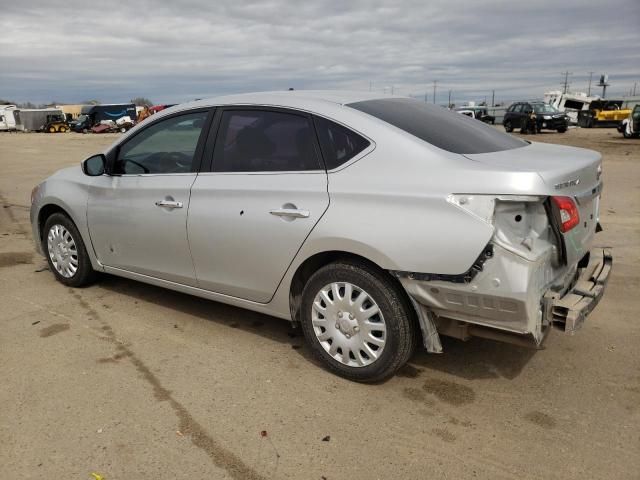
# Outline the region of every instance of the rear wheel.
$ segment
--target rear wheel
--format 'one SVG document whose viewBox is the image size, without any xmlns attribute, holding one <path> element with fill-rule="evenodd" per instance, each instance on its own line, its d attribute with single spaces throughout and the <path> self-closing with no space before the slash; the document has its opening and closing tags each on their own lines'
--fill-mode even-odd
<svg viewBox="0 0 640 480">
<path fill-rule="evenodd" d="M 302 329 L 313 353 L 330 371 L 351 380 L 362 382 L 376 382 L 390 377 L 408 361 L 415 348 L 417 337 L 415 313 L 401 287 L 384 273 L 363 263 L 345 261 L 330 264 L 317 271 L 308 281 L 303 292 L 301 308 Z"/>
<path fill-rule="evenodd" d="M 509 133 L 511 133 L 513 130 L 513 126 L 511 122 L 512 121 L 506 121 L 504 124 L 505 131 Z"/>
<path fill-rule="evenodd" d="M 93 269 L 82 238 L 74 223 L 65 215 L 61 213 L 54 213 L 46 221 L 44 227 L 43 247 L 50 268 L 57 280 L 66 285 L 73 287 L 80 287 L 88 285 L 96 279 L 96 273 Z"/>
<path fill-rule="evenodd" d="M 51 126 L 49 127 L 48 127 L 47 131 L 50 133 L 56 133 L 56 128 L 55 126 Z"/>
<path fill-rule="evenodd" d="M 567 128 L 563 128 L 565 127 L 561 128 L 558 128 L 557 131 L 559 133 L 565 133 L 567 130 Z"/>
</svg>

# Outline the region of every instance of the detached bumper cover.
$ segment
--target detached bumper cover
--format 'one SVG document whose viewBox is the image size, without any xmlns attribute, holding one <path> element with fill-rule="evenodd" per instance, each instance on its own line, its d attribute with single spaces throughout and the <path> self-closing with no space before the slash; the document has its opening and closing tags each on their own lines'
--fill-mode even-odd
<svg viewBox="0 0 640 480">
<path fill-rule="evenodd" d="M 573 287 L 561 296 L 556 292 L 546 292 L 545 297 L 546 316 L 554 325 L 562 329 L 567 333 L 572 334 L 581 327 L 585 319 L 600 301 L 604 293 L 610 274 L 613 260 L 610 249 L 604 248 L 597 248 L 590 251 L 589 262 L 579 275 Z"/>
</svg>

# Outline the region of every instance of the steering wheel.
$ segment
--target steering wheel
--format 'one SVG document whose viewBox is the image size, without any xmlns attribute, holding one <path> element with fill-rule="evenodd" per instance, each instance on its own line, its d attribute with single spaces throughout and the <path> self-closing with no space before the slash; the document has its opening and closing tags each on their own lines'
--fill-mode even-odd
<svg viewBox="0 0 640 480">
<path fill-rule="evenodd" d="M 156 152 L 147 157 L 145 161 L 148 165 L 153 165 L 154 172 L 161 173 L 188 173 L 191 168 L 191 162 L 192 160 L 190 156 L 180 152 L 174 151 L 176 152 Z"/>
<path fill-rule="evenodd" d="M 143 173 L 150 173 L 150 171 L 147 167 L 140 163 L 136 161 L 129 159 L 125 159 L 127 158 L 123 159 L 123 168 L 126 163 L 130 163 L 142 169 Z M 125 170 L 126 172 L 126 167 Z"/>
</svg>

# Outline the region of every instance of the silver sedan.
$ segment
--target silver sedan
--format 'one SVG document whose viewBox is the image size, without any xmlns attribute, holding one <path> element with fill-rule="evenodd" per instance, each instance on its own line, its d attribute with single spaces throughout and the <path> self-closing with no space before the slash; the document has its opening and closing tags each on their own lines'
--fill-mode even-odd
<svg viewBox="0 0 640 480">
<path fill-rule="evenodd" d="M 144 121 L 103 152 L 51 176 L 32 191 L 31 221 L 37 250 L 45 255 L 57 280 L 77 288 L 94 281 L 101 271 L 284 318 L 301 326 L 312 352 L 333 372 L 357 381 L 380 381 L 396 373 L 420 343 L 430 352 L 442 352 L 441 335 L 464 339 L 479 336 L 520 344 L 540 345 L 553 326 L 573 333 L 601 298 L 611 266 L 610 251 L 593 248 L 602 184 L 601 156 L 594 151 L 526 142 L 456 113 L 412 99 L 350 92 L 298 92 L 253 93 L 199 101 L 170 108 Z"/>
</svg>

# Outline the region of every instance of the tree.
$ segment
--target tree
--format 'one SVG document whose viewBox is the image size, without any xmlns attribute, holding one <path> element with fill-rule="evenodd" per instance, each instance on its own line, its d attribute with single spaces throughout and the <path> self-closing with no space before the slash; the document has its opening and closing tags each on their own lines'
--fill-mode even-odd
<svg viewBox="0 0 640 480">
<path fill-rule="evenodd" d="M 81 103 L 81 104 L 88 105 L 99 105 L 102 103 L 98 100 L 94 99 L 92 100 L 86 100 L 82 102 Z"/>
<path fill-rule="evenodd" d="M 0 99 L 0 105 L 13 105 L 16 103 L 11 101 L 3 99 Z"/>
<path fill-rule="evenodd" d="M 137 106 L 143 106 L 149 107 L 153 106 L 153 102 L 149 99 L 145 97 L 136 97 L 132 99 L 131 98 L 131 103 L 135 104 Z"/>
</svg>

